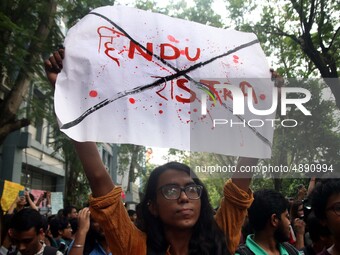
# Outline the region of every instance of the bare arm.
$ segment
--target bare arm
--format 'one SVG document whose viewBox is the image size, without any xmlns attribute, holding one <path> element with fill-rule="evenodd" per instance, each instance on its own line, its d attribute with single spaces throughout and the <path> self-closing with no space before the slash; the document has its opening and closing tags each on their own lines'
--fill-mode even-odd
<svg viewBox="0 0 340 255">
<path fill-rule="evenodd" d="M 29 195 L 29 192 L 25 191 L 25 195 L 26 199 L 28 202 L 31 208 L 38 211 L 38 207 L 35 205 L 34 201 L 32 201 Z"/>
<path fill-rule="evenodd" d="M 92 192 L 93 197 L 97 197 L 105 195 L 111 191 L 114 187 L 114 184 L 100 157 L 97 147 L 95 142 L 79 142 L 73 141 L 77 153 L 83 166 L 83 168 L 89 182 Z"/>
<path fill-rule="evenodd" d="M 241 172 L 239 171 L 243 169 L 242 168 L 249 166 L 256 166 L 258 162 L 258 158 L 254 158 L 240 157 L 238 161 L 237 167 L 237 171 L 233 174 L 232 178 L 232 182 L 236 185 L 241 189 L 247 192 L 248 192 L 250 184 L 252 179 L 253 173 L 249 173 Z"/>
<path fill-rule="evenodd" d="M 14 212 L 15 207 L 16 209 L 17 204 L 20 199 L 19 195 L 13 202 L 7 212 L 7 214 L 13 214 Z"/>
<path fill-rule="evenodd" d="M 43 200 L 44 198 L 43 199 L 44 194 L 41 194 L 38 199 L 36 203 L 35 204 L 38 208 L 39 206 Z"/>
<path fill-rule="evenodd" d="M 78 229 L 76 233 L 74 241 L 68 254 L 71 255 L 83 255 L 86 238 L 86 236 L 89 230 L 90 226 L 90 213 L 89 208 L 86 207 L 79 211 L 78 220 Z"/>
<path fill-rule="evenodd" d="M 313 190 L 315 186 L 316 181 L 316 177 L 312 177 L 310 180 L 307 192 L 307 197 L 310 195 Z"/>
</svg>

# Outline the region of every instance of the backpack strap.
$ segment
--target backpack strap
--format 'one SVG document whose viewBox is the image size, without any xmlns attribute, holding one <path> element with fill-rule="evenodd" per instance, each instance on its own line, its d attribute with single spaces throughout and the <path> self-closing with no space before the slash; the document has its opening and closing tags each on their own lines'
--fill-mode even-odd
<svg viewBox="0 0 340 255">
<path fill-rule="evenodd" d="M 45 246 L 43 253 L 43 255 L 56 255 L 56 254 L 58 250 L 57 248 L 50 246 Z"/>
<path fill-rule="evenodd" d="M 236 249 L 236 253 L 240 254 L 241 255 L 255 255 L 255 253 L 250 250 L 245 244 L 241 244 L 240 246 L 239 244 L 237 251 Z"/>
<path fill-rule="evenodd" d="M 281 243 L 284 248 L 285 248 L 289 255 L 297 255 L 301 254 L 299 252 L 294 246 L 287 242 L 283 242 L 285 243 Z"/>
</svg>

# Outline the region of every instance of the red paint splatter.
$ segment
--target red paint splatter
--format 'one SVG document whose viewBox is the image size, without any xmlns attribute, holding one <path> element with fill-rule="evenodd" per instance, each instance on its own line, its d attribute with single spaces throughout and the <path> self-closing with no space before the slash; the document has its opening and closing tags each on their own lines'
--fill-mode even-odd
<svg viewBox="0 0 340 255">
<path fill-rule="evenodd" d="M 189 114 L 191 114 L 190 110 L 188 113 Z"/>
<path fill-rule="evenodd" d="M 238 63 L 239 57 L 237 55 L 233 55 L 233 61 L 234 63 Z"/>
<path fill-rule="evenodd" d="M 98 93 L 96 90 L 92 90 L 89 92 L 89 96 L 92 97 L 97 97 Z"/>
<path fill-rule="evenodd" d="M 134 104 L 136 102 L 134 98 L 129 98 L 129 102 L 132 104 Z"/>
<path fill-rule="evenodd" d="M 260 97 L 261 100 L 265 100 L 266 98 L 267 97 L 263 94 L 261 94 Z"/>
<path fill-rule="evenodd" d="M 162 114 L 163 114 L 163 110 L 159 110 L 159 113 Z"/>
<path fill-rule="evenodd" d="M 196 107 L 195 109 L 193 109 L 194 112 L 198 112 L 197 111 Z"/>
<path fill-rule="evenodd" d="M 159 103 L 159 106 L 162 106 L 162 103 Z"/>
<path fill-rule="evenodd" d="M 179 41 L 175 39 L 175 37 L 171 35 L 167 35 L 169 36 L 167 37 L 169 41 L 176 43 L 179 43 Z"/>
<path fill-rule="evenodd" d="M 183 109 L 179 109 L 179 112 L 183 111 L 181 110 Z"/>
</svg>

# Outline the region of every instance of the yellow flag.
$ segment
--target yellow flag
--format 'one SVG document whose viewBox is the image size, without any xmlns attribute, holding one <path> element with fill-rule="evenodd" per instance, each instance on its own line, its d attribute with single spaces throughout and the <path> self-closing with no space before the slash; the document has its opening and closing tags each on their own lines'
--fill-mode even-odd
<svg viewBox="0 0 340 255">
<path fill-rule="evenodd" d="M 24 186 L 21 185 L 17 183 L 12 182 L 5 180 L 4 184 L 4 188 L 1 199 L 1 206 L 3 211 L 5 212 L 9 209 L 11 205 L 16 199 L 20 190 L 24 190 Z"/>
</svg>

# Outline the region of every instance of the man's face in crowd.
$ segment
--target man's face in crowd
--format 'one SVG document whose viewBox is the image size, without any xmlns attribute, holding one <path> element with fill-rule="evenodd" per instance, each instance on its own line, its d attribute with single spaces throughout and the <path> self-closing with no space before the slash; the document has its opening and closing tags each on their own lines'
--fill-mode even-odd
<svg viewBox="0 0 340 255">
<path fill-rule="evenodd" d="M 290 220 L 288 211 L 286 210 L 285 212 L 280 215 L 279 223 L 278 227 L 275 231 L 274 236 L 276 241 L 279 242 L 279 243 L 288 241 L 290 237 Z"/>
<path fill-rule="evenodd" d="M 33 226 L 32 228 L 26 231 L 17 231 L 13 229 L 9 229 L 9 234 L 13 243 L 18 249 L 22 255 L 32 255 L 38 253 L 42 246 L 40 242 L 41 239 L 43 234 L 43 230 L 41 228 L 38 234 Z"/>
<path fill-rule="evenodd" d="M 69 215 L 69 219 L 78 218 L 78 213 L 76 208 L 72 208 L 71 213 Z"/>
</svg>

